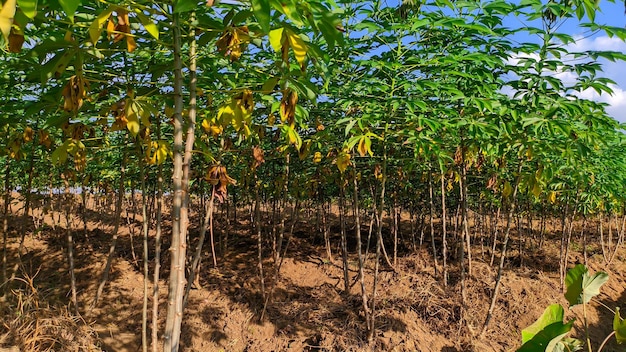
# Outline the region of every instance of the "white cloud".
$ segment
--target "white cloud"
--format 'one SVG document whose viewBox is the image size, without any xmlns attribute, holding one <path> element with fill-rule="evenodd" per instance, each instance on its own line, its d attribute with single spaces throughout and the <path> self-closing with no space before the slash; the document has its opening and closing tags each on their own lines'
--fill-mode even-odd
<svg viewBox="0 0 626 352">
<path fill-rule="evenodd" d="M 585 91 L 575 94 L 581 98 L 605 103 L 609 104 L 606 110 L 609 115 L 621 122 L 626 122 L 626 90 L 623 89 L 616 85 L 610 84 L 609 86 L 613 91 L 612 95 L 606 94 L 608 93 L 598 94 L 594 89 L 586 89 Z"/>
<path fill-rule="evenodd" d="M 575 95 L 582 98 L 609 104 L 606 109 L 608 114 L 620 122 L 626 122 L 626 62 L 621 61 L 613 62 L 603 59 L 597 61 L 602 65 L 603 71 L 598 76 L 608 77 L 617 83 L 608 85 L 613 91 L 612 95 L 607 93 L 599 94 L 594 89 L 588 89 Z M 565 49 L 569 52 L 600 51 L 607 51 L 626 52 L 626 42 L 616 37 L 601 36 L 589 38 L 580 36 L 576 36 L 575 43 L 566 45 Z M 576 83 L 578 77 L 574 72 L 557 70 L 556 72 L 545 71 L 543 74 L 555 76 L 561 80 L 565 86 L 570 86 Z M 508 59 L 507 63 L 513 65 L 520 65 L 521 58 L 531 58 L 537 60 L 539 59 L 539 55 L 535 53 L 529 54 L 519 54 Z M 561 59 L 569 64 L 579 62 L 587 61 L 590 59 L 575 59 L 565 57 Z M 504 93 L 510 96 L 514 93 L 512 89 L 507 89 Z"/>
<path fill-rule="evenodd" d="M 601 36 L 592 38 L 588 38 L 580 36 L 576 36 L 573 38 L 577 41 L 573 44 L 570 44 L 566 46 L 567 51 L 580 52 L 591 50 L 594 51 L 613 51 L 622 52 L 626 51 L 626 43 L 620 39 L 616 37 L 609 38 L 608 36 Z"/>
<path fill-rule="evenodd" d="M 581 97 L 596 101 L 608 103 L 607 113 L 620 122 L 626 122 L 626 62 L 621 61 L 615 62 L 611 62 L 605 59 L 599 59 L 598 61 L 603 67 L 603 71 L 600 75 L 614 80 L 617 83 L 608 85 L 613 91 L 612 96 L 606 93 L 598 94 L 595 90 L 591 89 L 586 90 L 580 94 Z M 601 36 L 590 38 L 586 38 L 579 36 L 575 37 L 576 43 L 566 46 L 567 50 L 572 52 L 595 51 L 605 51 L 626 52 L 626 42 L 616 37 Z"/>
</svg>

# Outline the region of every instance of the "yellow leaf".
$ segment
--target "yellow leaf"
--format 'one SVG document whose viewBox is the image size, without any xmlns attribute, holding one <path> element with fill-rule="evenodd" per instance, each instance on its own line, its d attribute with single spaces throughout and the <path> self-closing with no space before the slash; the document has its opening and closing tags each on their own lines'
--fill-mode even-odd
<svg viewBox="0 0 626 352">
<path fill-rule="evenodd" d="M 302 140 L 298 133 L 297 133 L 295 129 L 290 126 L 286 126 L 287 130 L 287 136 L 290 144 L 295 145 L 296 149 L 300 149 L 302 145 Z"/>
<path fill-rule="evenodd" d="M 556 192 L 554 191 L 550 191 L 548 195 L 548 199 L 552 204 L 556 203 Z"/>
<path fill-rule="evenodd" d="M 127 107 L 126 116 L 127 122 L 126 127 L 134 138 L 139 132 L 140 126 L 138 113 L 135 102 L 128 102 Z"/>
<path fill-rule="evenodd" d="M 244 127 L 245 123 L 244 118 L 245 120 L 244 112 L 239 105 L 235 103 L 234 105 L 235 105 L 233 109 L 232 123 L 236 131 L 238 131 Z"/>
<path fill-rule="evenodd" d="M 288 40 L 294 52 L 296 59 L 301 66 L 304 67 L 306 56 L 308 49 L 308 47 L 305 43 L 300 36 L 290 31 L 287 31 Z"/>
<path fill-rule="evenodd" d="M 108 9 L 103 12 L 93 21 L 89 27 L 89 33 L 90 41 L 95 45 L 98 41 L 100 37 L 101 33 L 102 27 L 107 21 L 112 13 L 112 9 Z"/>
<path fill-rule="evenodd" d="M 166 106 L 165 109 L 165 114 L 167 118 L 171 118 L 174 114 L 175 112 L 173 108 L 169 106 Z"/>
<path fill-rule="evenodd" d="M 130 53 L 132 53 L 137 47 L 136 43 L 133 37 L 129 35 L 126 36 L 127 47 L 127 51 Z"/>
<path fill-rule="evenodd" d="M 208 119 L 204 119 L 202 122 L 201 126 L 204 130 L 206 133 L 210 132 L 211 127 L 211 123 Z"/>
<path fill-rule="evenodd" d="M 150 111 L 150 107 L 145 107 L 146 102 L 144 101 L 142 102 L 137 102 L 136 105 L 137 112 L 138 114 L 141 118 L 141 124 L 145 127 L 149 127 L 151 126 L 150 115 L 151 117 Z"/>
<path fill-rule="evenodd" d="M 363 136 L 359 139 L 359 141 L 357 149 L 359 153 L 362 157 L 366 156 L 366 154 L 368 154 L 373 157 L 373 153 L 371 149 L 371 140 L 369 137 Z"/>
<path fill-rule="evenodd" d="M 280 28 L 272 30 L 269 33 L 269 40 L 272 47 L 276 52 L 280 51 L 282 47 L 282 40 L 284 28 Z"/>
<path fill-rule="evenodd" d="M 535 197 L 539 197 L 541 194 L 541 188 L 539 183 L 535 183 L 532 189 L 532 192 Z"/>
<path fill-rule="evenodd" d="M 243 126 L 243 134 L 245 137 L 249 137 L 252 133 L 252 132 L 247 124 Z"/>
<path fill-rule="evenodd" d="M 301 160 L 305 160 L 308 156 L 310 152 L 311 142 L 309 139 L 307 142 L 303 143 L 298 153 L 299 155 L 299 159 Z"/>
<path fill-rule="evenodd" d="M 106 31 L 107 29 L 107 37 L 110 38 L 114 36 L 115 27 L 116 27 L 112 17 L 109 17 L 107 24 Z"/>
<path fill-rule="evenodd" d="M 318 163 L 321 162 L 322 158 L 322 154 L 319 152 L 315 152 L 314 157 L 313 159 L 314 163 Z"/>
<path fill-rule="evenodd" d="M 529 161 L 533 159 L 534 155 L 534 153 L 532 147 L 529 147 L 526 151 L 526 156 Z"/>
<path fill-rule="evenodd" d="M 53 164 L 60 164 L 65 163 L 68 157 L 68 146 L 72 143 L 71 139 L 68 139 L 60 146 L 55 149 L 51 155 L 51 160 Z"/>
<path fill-rule="evenodd" d="M 13 23 L 13 19 L 16 11 L 16 0 L 7 0 L 2 6 L 0 10 L 0 30 L 4 36 L 5 42 L 8 42 L 8 39 L 11 29 Z"/>
<path fill-rule="evenodd" d="M 236 104 L 230 103 L 232 104 L 225 105 L 221 107 L 218 111 L 217 117 L 220 122 L 222 125 L 226 125 L 230 124 L 233 119 L 235 115 L 235 110 Z"/>
<path fill-rule="evenodd" d="M 156 142 L 152 142 L 152 146 L 156 149 L 151 159 L 151 163 L 159 165 L 166 161 L 167 158 L 170 153 L 169 145 L 167 141 L 163 140 L 160 140 Z"/>
<path fill-rule="evenodd" d="M 30 127 L 26 127 L 23 134 L 23 138 L 24 142 L 29 142 L 33 140 L 34 136 L 34 132 L 32 128 Z"/>
<path fill-rule="evenodd" d="M 505 182 L 502 193 L 504 197 L 508 197 L 512 194 L 513 190 L 510 183 L 508 182 L 509 181 Z"/>
<path fill-rule="evenodd" d="M 347 168 L 350 164 L 350 160 L 351 156 L 348 152 L 343 151 L 337 156 L 336 163 L 336 164 L 338 168 L 341 173 L 344 173 Z"/>
<path fill-rule="evenodd" d="M 139 10 L 136 13 L 136 14 L 139 20 L 148 33 L 156 39 L 158 40 L 159 38 L 159 31 L 157 25 L 150 18 L 145 15 Z"/>
</svg>

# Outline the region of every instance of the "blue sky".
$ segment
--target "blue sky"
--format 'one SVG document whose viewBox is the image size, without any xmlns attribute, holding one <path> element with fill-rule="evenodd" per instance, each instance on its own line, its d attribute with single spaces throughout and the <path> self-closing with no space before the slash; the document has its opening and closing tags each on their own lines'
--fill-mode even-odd
<svg viewBox="0 0 626 352">
<path fill-rule="evenodd" d="M 611 62 L 603 60 L 603 66 L 604 76 L 612 79 L 618 84 L 614 88 L 614 92 L 613 96 L 599 96 L 590 92 L 583 97 L 606 102 L 612 105 L 607 110 L 614 118 L 621 122 L 626 122 L 626 62 Z M 600 8 L 601 12 L 597 15 L 596 22 L 623 28 L 626 26 L 626 16 L 623 2 L 612 3 L 607 1 L 600 1 Z M 577 49 L 606 50 L 626 52 L 626 44 L 618 38 L 610 38 L 604 34 L 600 34 L 590 38 L 579 38 L 576 45 Z M 567 28 L 568 31 L 575 36 L 580 36 L 583 31 L 579 28 Z"/>
</svg>

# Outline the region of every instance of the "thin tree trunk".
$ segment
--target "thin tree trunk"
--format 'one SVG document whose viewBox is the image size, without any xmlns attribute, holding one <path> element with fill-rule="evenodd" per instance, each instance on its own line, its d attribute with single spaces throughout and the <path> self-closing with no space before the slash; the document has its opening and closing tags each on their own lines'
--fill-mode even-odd
<svg viewBox="0 0 626 352">
<path fill-rule="evenodd" d="M 624 230 L 626 223 L 626 217 L 625 215 L 622 222 L 621 231 L 619 228 L 619 224 L 617 216 L 617 214 L 614 214 L 615 225 L 618 238 L 617 238 L 615 246 L 611 255 L 610 254 L 609 263 L 607 264 L 611 264 L 615 257 L 621 244 L 623 243 L 624 237 Z"/>
<path fill-rule="evenodd" d="M 85 185 L 84 183 L 81 192 L 81 199 L 82 203 L 81 210 L 81 214 L 83 226 L 83 236 L 87 238 L 87 222 L 86 218 L 87 210 L 87 190 Z"/>
<path fill-rule="evenodd" d="M 572 214 L 569 224 L 568 228 L 566 241 L 565 246 L 565 252 L 563 258 L 563 263 L 562 268 L 564 278 L 565 277 L 569 260 L 569 256 L 571 240 L 573 227 L 575 218 L 576 218 L 577 214 L 576 210 L 578 205 L 578 202 L 576 202 L 576 206 L 574 211 Z M 564 286 L 563 289 L 565 289 Z"/>
<path fill-rule="evenodd" d="M 213 224 L 214 201 L 215 197 L 215 186 L 212 186 L 211 198 L 205 210 L 205 217 L 203 221 L 199 238 L 195 253 L 190 267 L 189 276 L 187 280 L 187 285 L 185 289 L 184 306 L 185 307 L 188 301 L 190 289 L 197 275 L 200 262 L 203 244 L 205 240 L 207 228 L 212 232 Z"/>
<path fill-rule="evenodd" d="M 462 303 L 465 310 L 467 301 L 466 285 L 465 280 L 466 276 L 464 259 L 466 252 L 468 259 L 468 269 L 467 274 L 471 276 L 471 249 L 469 245 L 470 244 L 467 215 L 467 176 L 465 162 L 461 163 L 461 177 L 459 186 L 461 195 L 461 202 L 460 206 L 461 214 L 461 233 L 462 231 L 461 241 L 460 270 L 461 268 L 460 278 Z"/>
<path fill-rule="evenodd" d="M 171 250 L 171 264 L 168 295 L 168 308 L 164 336 L 164 351 L 178 352 L 180 341 L 180 337 L 183 314 L 183 305 L 185 282 L 185 263 L 186 259 L 188 215 L 188 185 L 191 156 L 195 134 L 196 101 L 195 50 L 195 34 L 192 29 L 191 34 L 193 38 L 190 49 L 190 85 L 189 90 L 190 98 L 187 129 L 187 140 L 184 142 L 183 94 L 182 88 L 183 82 L 181 53 L 182 41 L 179 15 L 174 13 L 172 29 L 173 33 L 174 81 L 174 116 L 173 177 L 172 233 Z"/>
<path fill-rule="evenodd" d="M 290 172 L 290 156 L 288 152 L 285 156 L 284 180 L 282 190 L 282 202 L 281 207 L 280 222 L 278 230 L 277 241 L 275 256 L 275 263 L 282 262 L 280 257 L 282 249 L 283 241 L 285 230 L 285 224 L 287 215 L 288 199 L 288 189 L 289 185 L 288 183 Z"/>
<path fill-rule="evenodd" d="M 72 206 L 73 198 L 70 192 L 68 176 L 65 180 L 66 212 L 65 211 L 66 225 L 66 232 L 68 248 L 68 258 L 70 278 L 71 297 L 71 301 L 76 315 L 79 315 L 79 311 L 77 299 L 76 279 L 75 275 L 74 256 L 74 244 L 72 232 L 71 219 Z"/>
<path fill-rule="evenodd" d="M 137 261 L 136 253 L 134 248 L 135 226 L 135 222 L 133 218 L 132 222 L 130 216 L 130 211 L 134 212 L 134 201 L 132 200 L 134 197 L 134 186 L 131 182 L 130 198 L 127 201 L 126 208 L 125 206 L 126 212 L 125 220 L 126 218 L 126 223 L 129 229 L 130 244 L 131 250 L 131 254 L 133 265 L 137 266 L 138 262 Z"/>
<path fill-rule="evenodd" d="M 376 254 L 374 278 L 371 300 L 370 319 L 371 317 L 370 330 L 368 333 L 368 340 L 371 344 L 373 340 L 375 329 L 376 306 L 375 304 L 376 300 L 377 286 L 379 275 L 380 256 L 383 245 L 382 238 L 382 216 L 384 204 L 387 176 L 387 150 L 383 145 L 383 153 L 382 176 L 381 186 L 380 203 L 379 208 L 375 210 L 378 224 L 377 233 L 377 239 Z"/>
<path fill-rule="evenodd" d="M 518 168 L 514 189 L 512 195 L 510 207 L 507 217 L 507 221 L 505 233 L 497 275 L 494 289 L 492 294 L 491 301 L 487 314 L 480 336 L 483 336 L 492 318 L 494 309 L 496 304 L 502 276 L 504 264 L 506 257 L 506 252 L 511 226 L 516 205 L 516 199 L 520 181 L 521 179 L 521 173 L 523 164 L 520 160 Z"/>
<path fill-rule="evenodd" d="M 429 177 L 428 181 L 429 187 L 429 209 L 430 207 L 429 216 L 430 230 L 432 250 L 434 263 L 434 274 L 436 278 L 438 275 L 438 264 L 436 247 L 435 243 L 434 220 L 434 210 L 433 193 L 432 175 L 432 171 L 429 171 Z"/>
<path fill-rule="evenodd" d="M 377 287 L 379 276 L 379 270 L 382 244 L 380 240 L 376 240 L 376 255 L 375 260 L 374 279 L 372 291 L 372 295 L 370 301 L 370 318 L 369 329 L 367 336 L 368 341 L 370 344 L 373 340 L 375 332 L 376 301 Z M 380 223 L 380 217 L 381 213 L 374 212 L 378 222 Z"/>
<path fill-rule="evenodd" d="M 145 165 L 141 151 L 141 147 L 138 147 L 140 153 L 139 157 L 140 163 L 139 163 L 141 183 L 142 221 L 143 243 L 143 294 L 142 317 L 142 352 L 148 352 L 148 337 L 147 333 L 148 321 L 148 277 L 149 273 L 148 262 L 149 258 L 148 245 L 148 225 L 146 197 Z"/>
<path fill-rule="evenodd" d="M 27 186 L 26 192 L 24 209 L 24 213 L 26 220 L 28 220 L 31 204 L 31 200 L 32 186 L 34 167 L 35 151 L 36 139 L 37 133 L 33 133 L 34 135 L 33 145 L 33 149 L 29 157 L 29 166 Z M 29 221 L 22 222 L 22 226 L 21 243 L 23 243 L 26 232 L 26 226 Z"/>
<path fill-rule="evenodd" d="M 497 244 L 497 239 L 499 231 L 499 222 L 501 210 L 501 206 L 498 206 L 496 213 L 493 232 L 492 246 L 491 253 L 490 262 L 490 266 L 493 266 L 494 263 Z"/>
<path fill-rule="evenodd" d="M 11 200 L 10 172 L 10 158 L 6 157 L 5 163 L 4 194 L 3 221 L 3 245 L 2 268 L 2 277 L 3 293 L 6 293 L 8 290 L 8 281 L 7 267 L 8 263 L 7 252 L 8 223 L 9 212 L 9 208 Z"/>
<path fill-rule="evenodd" d="M 565 275 L 564 260 L 565 246 L 567 234 L 567 221 L 568 217 L 567 217 L 569 209 L 569 198 L 568 196 L 565 206 L 561 222 L 562 222 L 562 229 L 560 249 L 559 263 L 560 285 L 561 288 L 564 289 L 564 281 Z"/>
<path fill-rule="evenodd" d="M 397 194 L 394 190 L 393 197 L 393 222 L 394 246 L 393 259 L 393 266 L 397 268 L 397 257 L 398 237 L 398 230 L 399 232 L 398 225 L 397 204 Z"/>
<path fill-rule="evenodd" d="M 90 306 L 89 311 L 95 308 L 102 294 L 107 281 L 114 256 L 118 236 L 119 226 L 121 221 L 122 203 L 125 191 L 124 188 L 125 166 L 125 154 L 124 152 L 121 161 L 119 186 L 115 208 L 116 207 L 115 213 L 114 226 L 111 243 L 109 249 L 107 259 L 100 281 L 94 300 Z"/>
<path fill-rule="evenodd" d="M 364 270 L 364 264 L 362 252 L 362 244 L 360 222 L 360 220 L 358 190 L 358 183 L 355 170 L 353 173 L 353 207 L 355 211 L 355 231 L 359 264 L 359 275 L 361 290 L 361 294 L 368 336 L 372 328 L 370 325 L 371 321 L 367 295 L 367 290 L 365 285 Z"/>
<path fill-rule="evenodd" d="M 541 215 L 540 234 L 539 245 L 539 249 L 542 249 L 544 243 L 545 237 L 546 223 L 546 219 L 547 215 L 545 213 Z"/>
<path fill-rule="evenodd" d="M 583 223 L 581 229 L 581 233 L 583 248 L 583 252 L 584 264 L 586 268 L 588 264 L 587 239 L 586 228 L 587 220 L 586 216 L 583 216 Z"/>
<path fill-rule="evenodd" d="M 344 281 L 344 295 L 347 297 L 350 293 L 350 286 L 349 275 L 347 245 L 346 231 L 345 224 L 346 218 L 345 211 L 345 188 L 344 177 L 343 172 L 340 176 L 339 181 L 340 182 L 339 215 L 341 238 L 342 258 L 342 262 Z"/>
<path fill-rule="evenodd" d="M 265 282 L 263 266 L 262 241 L 262 227 L 260 203 L 260 191 L 259 193 L 260 183 L 255 169 L 255 198 L 254 221 L 257 238 L 258 260 L 258 266 L 261 290 L 263 301 L 265 301 L 267 297 L 265 286 Z"/>
<path fill-rule="evenodd" d="M 163 195 L 163 186 L 162 165 L 159 163 L 157 174 L 156 224 L 155 245 L 155 256 L 154 260 L 155 264 L 153 276 L 153 288 L 152 301 L 153 305 L 152 310 L 152 329 L 151 340 L 152 352 L 157 352 L 159 347 L 158 336 L 158 318 L 159 298 L 160 262 L 161 251 L 162 217 Z M 157 124 L 157 137 L 160 138 L 160 123 L 158 119 Z"/>
<path fill-rule="evenodd" d="M 442 210 L 442 245 L 443 267 L 443 284 L 446 288 L 448 281 L 447 258 L 447 238 L 446 223 L 447 223 L 446 218 L 446 198 L 445 193 L 446 195 L 445 179 L 445 175 L 441 169 L 442 174 L 441 175 L 441 188 L 442 196 L 441 194 Z"/>
<path fill-rule="evenodd" d="M 600 212 L 599 221 L 599 223 L 598 228 L 599 226 L 600 239 L 601 247 L 604 261 L 607 266 L 609 262 L 609 256 L 608 251 L 605 247 L 604 233 L 603 228 L 603 212 Z"/>
</svg>

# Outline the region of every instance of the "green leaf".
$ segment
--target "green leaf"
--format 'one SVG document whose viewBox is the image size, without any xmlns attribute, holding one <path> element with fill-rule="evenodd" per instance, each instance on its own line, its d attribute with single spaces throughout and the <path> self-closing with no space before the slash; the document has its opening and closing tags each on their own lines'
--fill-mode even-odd
<svg viewBox="0 0 626 352">
<path fill-rule="evenodd" d="M 252 0 L 252 9 L 254 14 L 257 19 L 259 24 L 264 32 L 267 33 L 270 31 L 271 8 L 269 2 L 266 0 Z"/>
<path fill-rule="evenodd" d="M 564 314 L 564 310 L 562 306 L 558 304 L 553 304 L 548 307 L 537 321 L 522 331 L 522 341 L 523 345 L 516 352 L 533 352 L 542 351 L 551 352 L 564 351 L 564 338 L 571 329 L 573 321 L 564 324 L 562 320 Z"/>
<path fill-rule="evenodd" d="M 591 298 L 599 294 L 599 289 L 604 283 L 608 281 L 608 275 L 604 272 L 598 272 L 592 276 L 588 274 L 588 270 L 583 264 L 579 264 L 568 271 L 565 279 L 566 289 L 565 297 L 571 306 L 589 302 Z"/>
<path fill-rule="evenodd" d="M 280 78 L 278 77 L 272 77 L 265 82 L 262 87 L 262 92 L 266 94 L 270 94 L 273 92 L 276 85 L 277 84 L 278 84 Z"/>
<path fill-rule="evenodd" d="M 174 13 L 179 13 L 191 11 L 195 9 L 198 5 L 198 1 L 196 0 L 178 0 L 174 8 Z"/>
<path fill-rule="evenodd" d="M 81 0 L 59 0 L 59 4 L 63 9 L 72 23 L 74 22 L 74 15 L 77 9 L 81 2 Z"/>
<path fill-rule="evenodd" d="M 621 318 L 619 311 L 619 307 L 616 307 L 615 315 L 613 325 L 613 329 L 615 332 L 616 339 L 619 344 L 626 342 L 626 322 L 625 320 Z"/>
<path fill-rule="evenodd" d="M 17 0 L 17 4 L 21 10 L 28 18 L 32 19 L 36 16 L 37 10 L 37 0 Z"/>
<path fill-rule="evenodd" d="M 153 36 L 155 39 L 159 39 L 159 31 L 157 25 L 148 17 L 141 12 L 136 12 L 138 18 L 141 23 L 149 34 Z"/>
<path fill-rule="evenodd" d="M 547 307 L 541 317 L 531 325 L 526 328 L 522 330 L 522 342 L 523 344 L 529 341 L 538 333 L 546 327 L 554 323 L 563 321 L 564 313 L 563 307 L 559 304 L 554 304 Z"/>
</svg>

